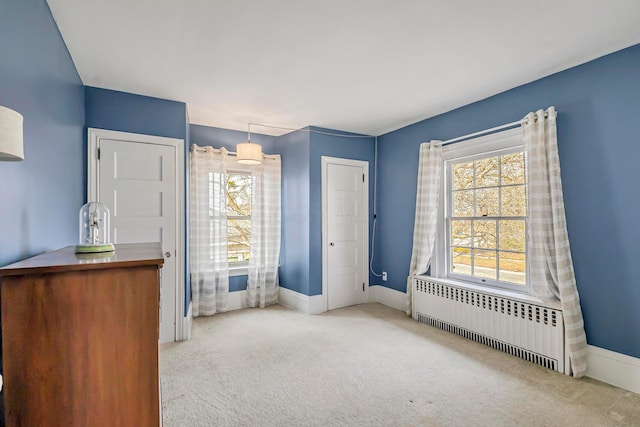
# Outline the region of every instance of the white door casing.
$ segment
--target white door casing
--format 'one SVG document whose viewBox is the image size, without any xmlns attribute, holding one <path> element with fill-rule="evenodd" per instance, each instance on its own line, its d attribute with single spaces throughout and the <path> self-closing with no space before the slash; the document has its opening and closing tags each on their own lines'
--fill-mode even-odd
<svg viewBox="0 0 640 427">
<path fill-rule="evenodd" d="M 183 339 L 182 332 L 184 297 L 184 219 L 182 206 L 184 206 L 184 185 L 183 140 L 176 139 L 95 129 L 89 129 L 88 170 L 88 200 L 104 203 L 111 210 L 111 240 L 115 243 L 131 243 L 157 241 L 161 243 L 165 261 L 161 270 L 160 331 L 160 342 L 170 342 Z"/>
<path fill-rule="evenodd" d="M 369 281 L 368 268 L 369 217 L 368 208 L 368 162 L 322 156 L 321 160 L 322 202 L 322 231 L 323 275 L 322 280 L 324 309 L 328 310 L 363 303 L 368 300 Z"/>
</svg>

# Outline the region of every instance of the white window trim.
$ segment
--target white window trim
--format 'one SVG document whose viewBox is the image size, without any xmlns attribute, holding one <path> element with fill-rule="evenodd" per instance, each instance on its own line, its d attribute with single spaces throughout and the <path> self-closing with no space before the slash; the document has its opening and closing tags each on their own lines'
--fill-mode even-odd
<svg viewBox="0 0 640 427">
<path fill-rule="evenodd" d="M 448 277 L 447 262 L 448 238 L 445 218 L 446 198 L 450 184 L 447 178 L 447 163 L 453 160 L 501 151 L 512 149 L 524 150 L 521 127 L 512 129 L 444 146 L 442 152 L 443 166 L 441 170 L 441 186 L 438 205 L 438 221 L 434 251 L 431 263 L 431 276 L 452 281 L 462 286 L 473 288 L 481 287 L 487 290 L 515 292 L 526 295 L 531 295 L 531 288 L 529 276 L 528 256 L 527 260 L 527 273 L 526 286 L 520 289 L 477 284 L 479 283 L 461 280 L 457 278 Z"/>
<path fill-rule="evenodd" d="M 229 277 L 248 275 L 248 261 L 239 261 L 237 262 L 229 263 Z"/>
</svg>

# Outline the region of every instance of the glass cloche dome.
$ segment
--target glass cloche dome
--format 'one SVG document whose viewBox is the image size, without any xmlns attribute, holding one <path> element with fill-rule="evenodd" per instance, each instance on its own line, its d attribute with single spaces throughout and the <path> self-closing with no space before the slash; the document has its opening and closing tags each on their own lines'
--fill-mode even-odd
<svg viewBox="0 0 640 427">
<path fill-rule="evenodd" d="M 107 252 L 115 250 L 114 246 L 110 241 L 110 212 L 106 206 L 98 202 L 89 202 L 82 206 L 79 213 L 79 243 L 76 247 L 75 253 L 86 253 Z"/>
</svg>

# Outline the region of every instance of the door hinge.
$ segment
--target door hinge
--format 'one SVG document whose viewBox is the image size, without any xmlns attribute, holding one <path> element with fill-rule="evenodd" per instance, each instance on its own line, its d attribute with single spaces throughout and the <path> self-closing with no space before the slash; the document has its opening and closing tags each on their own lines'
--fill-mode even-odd
<svg viewBox="0 0 640 427">
<path fill-rule="evenodd" d="M 365 174 L 363 174 L 363 182 L 365 182 Z"/>
<path fill-rule="evenodd" d="M 365 290 L 365 284 L 363 281 L 362 288 L 363 293 Z"/>
<path fill-rule="evenodd" d="M 101 155 L 101 151 L 99 147 L 97 149 L 97 160 L 100 160 Z"/>
</svg>

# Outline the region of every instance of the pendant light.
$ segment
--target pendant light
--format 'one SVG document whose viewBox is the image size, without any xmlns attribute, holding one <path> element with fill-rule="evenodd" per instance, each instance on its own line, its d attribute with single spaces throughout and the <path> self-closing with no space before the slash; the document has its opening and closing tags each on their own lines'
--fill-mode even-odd
<svg viewBox="0 0 640 427">
<path fill-rule="evenodd" d="M 238 143 L 236 146 L 236 158 L 238 163 L 250 165 L 256 165 L 262 163 L 263 155 L 262 150 L 262 146 L 256 143 L 251 143 L 250 138 L 250 130 L 251 122 L 248 125 L 248 138 L 247 142 Z"/>
</svg>

